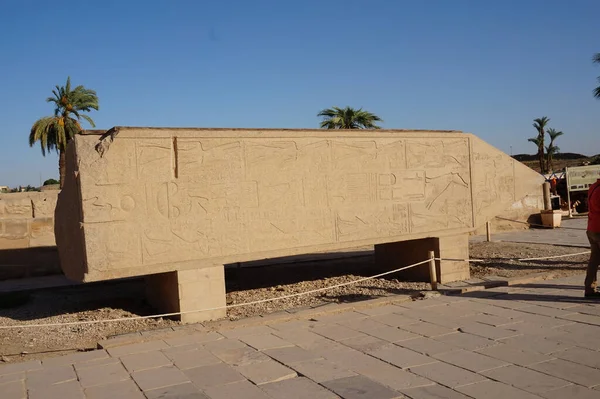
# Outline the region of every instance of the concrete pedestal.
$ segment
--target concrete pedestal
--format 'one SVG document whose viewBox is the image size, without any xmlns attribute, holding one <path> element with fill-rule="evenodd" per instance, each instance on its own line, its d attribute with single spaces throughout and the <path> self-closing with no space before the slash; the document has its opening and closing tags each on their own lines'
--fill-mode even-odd
<svg viewBox="0 0 600 399">
<path fill-rule="evenodd" d="M 375 260 L 377 269 L 381 271 L 391 270 L 423 261 L 428 258 L 428 251 L 434 251 L 436 258 L 463 259 L 469 258 L 468 234 L 460 234 L 451 236 L 427 238 L 375 245 Z M 441 260 L 436 262 L 438 282 L 443 283 L 465 280 L 470 278 L 469 262 Z M 401 272 L 394 276 L 400 279 L 412 281 L 430 281 L 428 264 L 424 264 Z"/>
<path fill-rule="evenodd" d="M 221 307 L 226 305 L 224 270 L 223 264 L 196 269 L 176 271 L 146 276 L 146 284 L 147 298 L 150 304 L 162 313 L 180 312 Z M 176 317 L 184 323 L 194 323 L 222 318 L 226 316 L 226 309 L 189 313 Z"/>
</svg>

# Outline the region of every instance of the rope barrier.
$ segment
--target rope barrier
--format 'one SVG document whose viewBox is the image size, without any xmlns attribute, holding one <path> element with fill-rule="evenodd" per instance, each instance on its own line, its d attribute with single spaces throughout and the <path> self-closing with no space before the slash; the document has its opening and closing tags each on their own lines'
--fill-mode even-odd
<svg viewBox="0 0 600 399">
<path fill-rule="evenodd" d="M 61 326 L 86 325 L 114 322 L 139 320 L 175 316 L 186 314 L 233 308 L 258 304 L 308 295 L 362 282 L 398 272 L 414 267 L 428 263 L 431 259 L 426 260 L 403 267 L 371 276 L 358 279 L 348 282 L 298 293 L 237 304 L 228 305 L 217 307 L 195 310 L 159 314 L 155 315 L 127 317 L 107 319 L 59 323 L 26 324 L 18 325 L 0 326 L 0 330 L 20 328 L 58 327 Z"/>
<path fill-rule="evenodd" d="M 495 217 L 498 219 L 508 221 L 516 223 L 525 224 L 531 226 L 548 228 L 548 226 L 545 226 L 541 224 L 532 223 L 510 219 L 498 216 Z M 559 226 L 555 228 L 558 229 L 583 231 L 587 230 L 585 228 L 581 228 L 569 227 Z"/>
<path fill-rule="evenodd" d="M 272 298 L 268 298 L 244 303 L 228 305 L 210 308 L 186 311 L 166 313 L 146 316 L 138 316 L 96 320 L 56 323 L 23 324 L 19 325 L 0 326 L 0 330 L 24 328 L 59 327 L 63 326 L 86 325 L 114 322 L 129 321 L 168 317 L 201 312 L 242 307 L 297 297 L 309 295 L 363 282 L 405 270 L 428 263 L 432 260 L 439 261 L 455 261 L 475 263 L 478 262 L 489 262 L 491 260 L 480 259 L 433 258 L 389 271 L 343 283 L 298 293 L 291 294 Z M 521 261 L 540 260 L 562 258 L 588 254 L 592 251 L 586 251 L 577 253 L 545 257 L 527 258 L 493 258 L 492 260 L 506 260 Z"/>
</svg>

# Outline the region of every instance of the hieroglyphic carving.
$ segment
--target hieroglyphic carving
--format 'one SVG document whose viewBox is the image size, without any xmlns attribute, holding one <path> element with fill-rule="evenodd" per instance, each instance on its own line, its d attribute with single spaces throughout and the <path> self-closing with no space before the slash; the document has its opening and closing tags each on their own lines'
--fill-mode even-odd
<svg viewBox="0 0 600 399">
<path fill-rule="evenodd" d="M 515 198 L 516 187 L 529 188 L 533 183 L 519 184 L 509 157 L 467 135 L 407 132 L 336 132 L 288 133 L 236 132 L 221 133 L 207 130 L 152 130 L 120 128 L 119 134 L 102 157 L 94 150 L 98 137 L 84 136 L 76 138 L 84 230 L 90 268 L 99 272 L 112 268 L 174 264 L 183 261 L 235 255 L 252 257 L 255 253 L 315 246 L 323 249 L 343 243 L 384 241 L 388 239 L 452 229 L 466 231 L 490 215 L 510 206 Z"/>
<path fill-rule="evenodd" d="M 341 242 L 346 241 L 353 241 L 363 239 L 370 239 L 380 237 L 393 237 L 409 233 L 408 222 L 408 204 L 394 204 L 392 205 L 376 205 L 367 208 L 351 209 L 342 209 L 337 212 L 336 217 L 336 239 Z"/>
<path fill-rule="evenodd" d="M 173 157 L 172 142 L 169 138 L 157 138 L 153 139 L 147 139 L 136 141 L 137 178 L 143 181 L 169 181 L 173 176 L 174 161 Z"/>
<path fill-rule="evenodd" d="M 486 143 L 478 140 L 473 142 L 472 147 L 473 177 L 473 192 L 477 194 L 474 197 L 473 211 L 477 225 L 502 211 L 506 209 L 505 203 L 512 203 L 516 202 L 514 160 L 497 151 Z M 535 186 L 542 183 L 536 182 L 533 178 L 534 183 L 527 191 L 535 190 Z"/>
<path fill-rule="evenodd" d="M 441 168 L 447 170 L 463 169 L 468 166 L 469 160 L 469 148 L 467 139 L 457 139 L 416 139 L 407 141 L 407 160 L 408 168 L 431 169 Z"/>
<path fill-rule="evenodd" d="M 207 182 L 235 180 L 243 179 L 244 167 L 243 165 L 244 161 L 242 142 L 238 140 L 235 141 L 222 139 L 204 140 L 188 138 L 178 138 L 178 169 L 180 178 L 187 178 L 191 181 L 202 182 Z"/>
</svg>

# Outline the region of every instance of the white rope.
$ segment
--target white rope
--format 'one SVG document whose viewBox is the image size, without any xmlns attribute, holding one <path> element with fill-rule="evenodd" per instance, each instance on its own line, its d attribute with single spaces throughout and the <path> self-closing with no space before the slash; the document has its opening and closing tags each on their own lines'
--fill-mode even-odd
<svg viewBox="0 0 600 399">
<path fill-rule="evenodd" d="M 481 259 L 466 259 L 448 258 L 434 258 L 434 260 L 439 261 L 446 261 L 465 262 L 484 262 L 487 260 Z"/>
<path fill-rule="evenodd" d="M 552 256 L 544 257 L 520 258 L 502 258 L 496 259 L 492 258 L 488 259 L 466 259 L 444 258 L 434 258 L 434 260 L 439 261 L 445 261 L 468 262 L 474 262 L 472 263 L 480 262 L 488 262 L 491 260 L 523 261 L 540 260 L 544 260 L 562 258 L 590 254 L 591 250 L 582 252 Z"/>
<path fill-rule="evenodd" d="M 184 311 L 145 316 L 124 317 L 120 318 L 70 322 L 56 323 L 30 324 L 0 326 L 0 330 L 8 329 L 23 328 L 54 327 L 80 325 L 86 325 L 113 322 L 127 321 L 148 319 L 174 316 L 193 313 L 233 308 L 252 305 L 303 296 L 312 294 L 362 282 L 398 272 L 430 262 L 430 259 L 407 266 L 367 277 L 361 278 L 348 282 L 298 293 L 237 304 L 223 306 L 197 310 Z"/>
<path fill-rule="evenodd" d="M 102 323 L 126 321 L 140 320 L 174 316 L 193 313 L 234 308 L 271 302 L 296 297 L 304 296 L 362 282 L 398 272 L 430 262 L 431 258 L 423 261 L 407 266 L 367 277 L 361 278 L 348 282 L 298 293 L 237 304 L 223 306 L 203 309 L 168 313 L 145 316 L 138 316 L 96 320 L 58 323 L 26 324 L 18 325 L 0 326 L 0 330 L 22 328 L 55 327 L 65 326 L 98 324 Z M 510 259 L 520 261 L 539 260 L 554 259 L 588 254 L 592 251 L 586 251 L 584 252 L 546 257 L 530 258 Z M 442 261 L 487 262 L 483 259 L 465 259 L 443 258 L 433 258 L 433 260 Z"/>
<path fill-rule="evenodd" d="M 560 255 L 546 257 L 542 257 L 526 258 L 516 259 L 519 261 L 542 260 L 552 259 L 569 257 L 581 255 L 589 254 L 592 252 L 590 251 L 586 251 L 582 252 L 570 254 Z"/>
</svg>

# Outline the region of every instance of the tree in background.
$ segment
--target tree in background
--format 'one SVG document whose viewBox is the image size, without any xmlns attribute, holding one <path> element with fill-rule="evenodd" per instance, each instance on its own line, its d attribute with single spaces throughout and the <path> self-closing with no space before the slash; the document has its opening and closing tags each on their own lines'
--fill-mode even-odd
<svg viewBox="0 0 600 399">
<path fill-rule="evenodd" d="M 553 128 L 548 128 L 547 132 L 550 138 L 550 143 L 546 148 L 547 158 L 547 162 L 546 164 L 549 171 L 554 171 L 553 164 L 553 156 L 559 152 L 561 149 L 554 144 L 557 138 L 565 134 L 561 131 L 558 131 Z"/>
<path fill-rule="evenodd" d="M 44 181 L 43 186 L 59 184 L 60 182 L 55 179 L 51 178 Z"/>
<path fill-rule="evenodd" d="M 54 97 L 50 97 L 45 101 L 53 103 L 55 107 L 54 116 L 43 117 L 34 123 L 31 129 L 29 137 L 29 143 L 31 147 L 39 140 L 43 156 L 48 152 L 54 150 L 58 152 L 59 156 L 59 165 L 60 185 L 62 189 L 65 178 L 65 152 L 67 145 L 73 138 L 75 134 L 80 134 L 83 130 L 80 124 L 81 117 L 85 120 L 93 127 L 95 127 L 93 120 L 87 115 L 82 113 L 99 109 L 98 99 L 95 91 L 88 89 L 81 85 L 71 89 L 70 77 L 68 77 L 65 86 L 59 87 L 52 91 Z"/>
<path fill-rule="evenodd" d="M 320 111 L 317 116 L 322 117 L 323 119 L 320 125 L 321 128 L 330 129 L 380 129 L 380 126 L 376 125 L 375 122 L 384 122 L 380 117 L 361 108 L 357 110 L 348 106 L 344 108 L 334 107 Z"/>
<path fill-rule="evenodd" d="M 593 58 L 593 62 L 596 63 L 600 64 L 600 53 L 596 53 Z M 594 89 L 594 95 L 595 97 L 600 99 L 600 86 L 599 86 Z M 598 77 L 598 81 L 600 82 L 600 77 Z"/>
<path fill-rule="evenodd" d="M 537 154 L 541 173 L 547 173 L 547 167 L 545 157 L 545 147 L 544 143 L 545 135 L 545 129 L 550 119 L 544 116 L 545 117 L 534 119 L 533 127 L 537 130 L 538 134 L 535 140 L 529 139 L 528 141 L 532 142 L 537 145 L 538 149 Z"/>
</svg>

